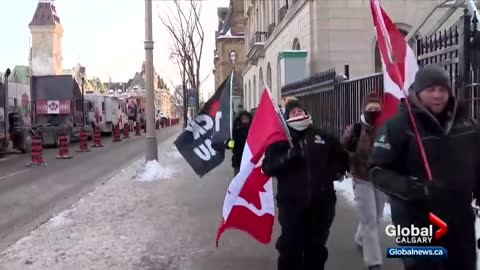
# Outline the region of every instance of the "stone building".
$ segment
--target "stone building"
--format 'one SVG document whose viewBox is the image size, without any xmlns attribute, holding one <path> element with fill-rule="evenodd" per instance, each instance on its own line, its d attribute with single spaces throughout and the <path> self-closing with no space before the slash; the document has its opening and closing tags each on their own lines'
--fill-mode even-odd
<svg viewBox="0 0 480 270">
<path fill-rule="evenodd" d="M 64 73 L 62 66 L 62 43 L 61 41 L 64 31 L 57 14 L 55 6 L 52 1 L 40 1 L 37 5 L 37 7 L 29 26 L 31 33 L 30 65 L 31 75 L 60 75 Z"/>
<path fill-rule="evenodd" d="M 246 61 L 244 39 L 244 0 L 231 0 L 229 8 L 218 8 L 218 14 L 219 24 L 218 29 L 215 34 L 216 40 L 216 46 L 214 54 L 214 67 L 213 71 L 215 79 L 215 88 L 216 90 L 231 72 L 233 68 L 235 69 L 234 78 L 234 86 L 233 95 L 239 97 L 243 101 L 243 72 L 246 65 Z M 232 64 L 231 58 L 232 52 L 235 56 L 235 65 Z"/>
<path fill-rule="evenodd" d="M 369 0 L 325 0 L 319 1 L 297 0 L 247 0 L 245 4 L 245 42 L 247 57 L 247 66 L 244 72 L 244 93 L 246 109 L 256 107 L 259 101 L 260 91 L 264 84 L 270 88 L 274 97 L 280 102 L 281 98 L 280 90 L 282 86 L 293 81 L 303 79 L 320 72 L 333 68 L 338 72 L 342 73 L 345 65 L 349 65 L 350 78 L 362 76 L 381 71 L 381 66 L 372 19 Z M 440 1 L 428 0 L 382 0 L 381 5 L 405 35 L 423 20 Z M 436 12 L 418 33 L 419 37 L 441 18 L 442 12 Z"/>
</svg>

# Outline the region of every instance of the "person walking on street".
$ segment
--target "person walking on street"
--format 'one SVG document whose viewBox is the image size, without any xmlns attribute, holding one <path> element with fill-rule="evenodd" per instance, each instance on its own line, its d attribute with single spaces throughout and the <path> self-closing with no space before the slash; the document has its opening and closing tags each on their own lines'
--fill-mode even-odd
<svg viewBox="0 0 480 270">
<path fill-rule="evenodd" d="M 475 216 L 472 207 L 472 196 L 478 200 L 479 195 L 480 159 L 480 134 L 477 124 L 470 116 L 466 107 L 459 103 L 453 96 L 449 76 L 441 66 L 429 65 L 418 71 L 408 97 L 419 136 L 425 150 L 426 158 L 431 170 L 432 182 L 428 178 L 415 133 L 405 103 L 401 103 L 399 112 L 384 124 L 380 129 L 375 140 L 372 152 L 372 166 L 369 177 L 378 188 L 389 194 L 393 223 L 401 227 L 415 226 L 421 228 L 431 225 L 428 218 L 431 211 L 448 225 L 446 235 L 423 245 L 444 247 L 448 253 L 448 258 L 444 260 L 421 257 L 404 258 L 403 262 L 406 270 L 476 270 Z"/>
<path fill-rule="evenodd" d="M 382 102 L 381 98 L 375 94 L 370 94 L 365 99 L 361 116 L 361 121 L 347 128 L 342 138 L 342 143 L 350 154 L 350 173 L 353 179 L 353 187 L 354 197 L 359 219 L 359 223 L 355 237 L 355 241 L 363 252 L 363 259 L 365 264 L 369 270 L 379 269 L 382 264 L 382 251 L 379 238 L 379 226 L 386 200 L 386 195 L 382 192 L 374 187 L 369 180 L 369 157 L 372 148 L 377 119 L 379 118 L 382 107 Z"/>
<path fill-rule="evenodd" d="M 328 252 L 326 244 L 335 214 L 336 197 L 333 182 L 338 179 L 346 172 L 348 165 L 348 154 L 343 148 L 338 139 L 330 135 L 325 131 L 313 127 L 311 117 L 305 110 L 297 99 L 291 98 L 285 104 L 285 117 L 291 137 L 292 147 L 288 141 L 276 142 L 267 147 L 262 165 L 262 169 L 265 174 L 278 179 L 277 205 L 279 210 L 279 222 L 281 226 L 281 234 L 276 244 L 276 248 L 279 252 L 278 263 L 278 270 L 286 270 L 309 269 L 322 270 L 328 257 Z"/>
<path fill-rule="evenodd" d="M 234 177 L 239 173 L 243 152 L 246 142 L 248 134 L 252 120 L 252 116 L 249 112 L 244 110 L 238 113 L 234 123 L 232 134 L 232 140 L 228 140 L 227 145 L 227 149 L 232 149 L 232 166 L 234 170 Z"/>
</svg>

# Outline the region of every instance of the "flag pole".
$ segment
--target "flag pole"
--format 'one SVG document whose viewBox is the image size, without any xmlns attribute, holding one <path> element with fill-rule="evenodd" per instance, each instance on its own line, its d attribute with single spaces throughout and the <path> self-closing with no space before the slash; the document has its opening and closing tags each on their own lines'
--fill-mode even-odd
<svg viewBox="0 0 480 270">
<path fill-rule="evenodd" d="M 416 139 L 417 144 L 419 148 L 424 167 L 429 181 L 432 181 L 432 175 L 430 167 L 422 141 L 421 141 L 417 126 L 411 109 L 411 105 L 408 99 L 408 93 L 403 85 L 401 88 L 404 93 L 406 105 L 409 116 Z M 378 29 L 376 30 L 384 33 L 384 37 L 387 38 L 388 36 L 388 31 L 382 28 L 379 24 L 384 25 L 383 18 L 383 10 L 377 0 L 371 0 L 373 4 L 377 18 L 375 27 Z M 394 70 L 393 75 L 396 77 L 397 81 L 403 81 L 398 67 L 395 62 L 397 62 L 393 54 L 393 50 L 391 46 L 390 40 L 386 41 L 385 39 L 387 54 L 387 61 L 394 65 Z M 382 24 L 377 21 L 378 19 L 382 19 Z"/>
</svg>

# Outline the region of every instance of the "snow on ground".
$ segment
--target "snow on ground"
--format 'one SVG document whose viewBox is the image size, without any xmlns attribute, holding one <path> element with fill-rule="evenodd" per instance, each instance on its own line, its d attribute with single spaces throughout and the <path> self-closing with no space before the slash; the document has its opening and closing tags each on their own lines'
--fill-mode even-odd
<svg viewBox="0 0 480 270">
<path fill-rule="evenodd" d="M 171 168 L 163 166 L 158 162 L 158 161 L 154 160 L 152 161 L 146 162 L 139 170 L 137 173 L 136 178 L 137 181 L 154 181 L 163 179 L 167 179 L 171 177 L 173 173 L 173 171 Z"/>
<path fill-rule="evenodd" d="M 18 241 L 0 254 L 0 269 L 11 270 L 22 269 L 46 269 L 53 270 L 76 269 L 141 269 L 139 260 L 147 253 L 146 247 L 159 230 L 167 229 L 154 227 L 149 218 L 156 217 L 157 213 L 150 213 L 153 209 L 154 202 L 152 198 L 165 197 L 172 186 L 178 185 L 177 181 L 158 181 L 142 182 L 134 180 L 143 166 L 149 172 L 152 180 L 165 178 L 168 174 L 171 180 L 181 171 L 179 161 L 164 154 L 169 150 L 174 137 L 159 144 L 159 163 L 155 162 L 145 165 L 144 159 L 135 160 L 128 168 L 118 169 L 119 173 L 104 184 L 99 186 L 67 209 L 49 220 Z M 151 193 L 152 187 L 157 190 L 154 197 Z M 174 206 L 165 205 L 167 210 Z"/>
</svg>

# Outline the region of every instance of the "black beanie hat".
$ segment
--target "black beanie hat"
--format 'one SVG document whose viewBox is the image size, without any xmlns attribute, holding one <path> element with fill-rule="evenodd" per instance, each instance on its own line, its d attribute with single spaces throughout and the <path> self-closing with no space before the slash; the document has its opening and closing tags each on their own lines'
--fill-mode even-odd
<svg viewBox="0 0 480 270">
<path fill-rule="evenodd" d="M 303 107 L 298 99 L 294 97 L 289 97 L 287 98 L 286 98 L 284 106 L 285 108 L 285 114 L 284 116 L 286 120 L 288 120 L 291 109 L 292 110 L 295 108 L 301 108 L 304 110 L 306 109 Z"/>
<path fill-rule="evenodd" d="M 448 91 L 451 95 L 452 90 L 450 80 L 447 72 L 439 65 L 432 64 L 426 66 L 422 68 L 417 72 L 415 76 L 415 80 L 412 86 L 415 93 L 419 93 L 424 90 L 430 87 L 437 86 L 442 86 L 448 89 Z"/>
</svg>

